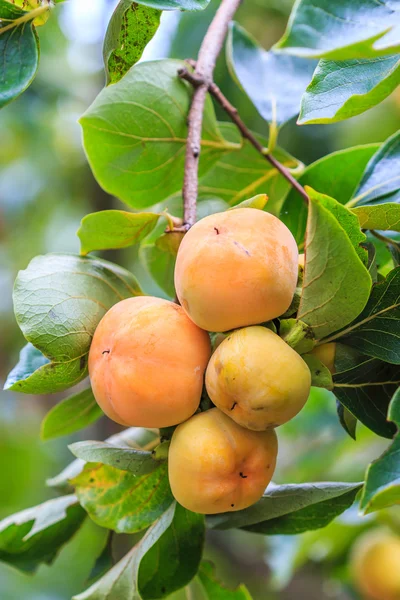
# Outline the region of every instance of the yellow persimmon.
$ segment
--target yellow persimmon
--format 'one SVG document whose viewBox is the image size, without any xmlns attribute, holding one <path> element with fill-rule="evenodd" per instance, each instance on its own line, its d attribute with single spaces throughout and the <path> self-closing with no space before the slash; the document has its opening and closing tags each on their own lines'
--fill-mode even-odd
<svg viewBox="0 0 400 600">
<path fill-rule="evenodd" d="M 173 495 L 182 506 L 195 512 L 206 514 L 212 514 L 243 509 L 259 500 L 271 479 L 275 468 L 277 453 L 277 439 L 274 431 L 262 432 L 254 432 L 240 426 L 215 408 L 208 411 L 197 414 L 177 427 L 173 435 L 169 452 L 169 478 Z"/>
<path fill-rule="evenodd" d="M 208 394 L 215 405 L 239 424 L 250 429 L 258 431 L 281 425 L 295 416 L 303 407 L 309 395 L 311 383 L 311 376 L 309 368 L 300 356 L 276 334 L 267 328 L 259 326 L 253 326 L 234 331 L 220 344 L 210 359 L 206 373 L 206 386 Z"/>
</svg>

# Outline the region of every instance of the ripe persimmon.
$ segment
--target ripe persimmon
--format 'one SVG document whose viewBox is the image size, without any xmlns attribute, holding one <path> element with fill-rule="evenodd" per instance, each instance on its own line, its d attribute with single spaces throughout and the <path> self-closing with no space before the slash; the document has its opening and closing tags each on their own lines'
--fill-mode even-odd
<svg viewBox="0 0 400 600">
<path fill-rule="evenodd" d="M 298 278 L 298 250 L 295 240 L 287 227 L 275 216 L 255 208 L 241 208 L 211 215 L 197 222 L 185 236 L 179 248 L 175 270 L 175 287 L 180 303 L 193 321 L 200 327 L 209 331 L 221 332 L 270 320 L 283 314 L 291 304 Z"/>
<path fill-rule="evenodd" d="M 89 372 L 94 395 L 102 410 L 113 420 L 124 425 L 157 428 L 175 425 L 190 417 L 198 407 L 202 390 L 204 372 L 211 352 L 209 335 L 194 324 L 178 304 L 159 298 L 142 296 L 124 300 L 113 306 L 102 319 L 95 332 L 89 354 Z"/>
</svg>

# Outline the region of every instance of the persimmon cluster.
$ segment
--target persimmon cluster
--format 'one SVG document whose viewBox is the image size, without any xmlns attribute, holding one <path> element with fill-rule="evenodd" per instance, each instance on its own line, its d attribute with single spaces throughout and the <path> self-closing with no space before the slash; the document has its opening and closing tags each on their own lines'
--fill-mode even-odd
<svg viewBox="0 0 400 600">
<path fill-rule="evenodd" d="M 279 219 L 268 213 L 252 208 L 240 208 L 209 216 L 196 223 L 185 236 L 179 248 L 175 271 L 175 287 L 180 304 L 154 297 L 134 297 L 118 303 L 103 317 L 95 333 L 89 354 L 89 371 L 94 394 L 103 411 L 114 421 L 127 426 L 162 428 L 178 425 L 173 433 L 169 451 L 169 479 L 175 499 L 189 510 L 209 514 L 244 509 L 259 500 L 273 475 L 277 456 L 277 440 L 275 428 L 290 420 L 302 409 L 310 393 L 311 375 L 305 361 L 267 324 L 286 312 L 291 304 L 298 280 L 298 249 L 291 232 Z M 201 412 L 199 408 L 205 382 L 206 391 L 215 408 Z M 223 333 L 212 351 L 210 333 Z"/>
</svg>

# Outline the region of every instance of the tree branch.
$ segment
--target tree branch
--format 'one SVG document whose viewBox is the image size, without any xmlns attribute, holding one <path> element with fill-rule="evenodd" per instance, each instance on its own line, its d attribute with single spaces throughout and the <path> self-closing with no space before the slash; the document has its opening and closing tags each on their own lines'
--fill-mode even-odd
<svg viewBox="0 0 400 600">
<path fill-rule="evenodd" d="M 220 5 L 207 31 L 200 48 L 194 74 L 202 81 L 194 89 L 191 105 L 188 117 L 188 133 L 186 149 L 183 194 L 184 207 L 183 230 L 187 231 L 196 222 L 196 207 L 198 191 L 198 170 L 201 147 L 201 138 L 204 106 L 208 89 L 211 84 L 217 58 L 221 50 L 228 30 L 228 26 L 240 4 L 241 0 L 222 0 Z"/>
<path fill-rule="evenodd" d="M 269 163 L 273 165 L 276 170 L 281 174 L 302 197 L 307 205 L 309 201 L 307 193 L 301 185 L 285 167 L 268 152 L 247 127 L 240 117 L 237 110 L 229 101 L 215 83 L 212 81 L 208 83 L 208 91 L 222 107 L 236 125 L 244 138 L 248 140 Z M 197 69 L 192 74 L 186 69 L 180 69 L 179 74 L 181 78 L 187 80 L 195 89 L 199 89 L 204 83 L 202 77 L 199 77 Z M 195 63 L 192 61 L 187 61 L 193 67 Z"/>
</svg>

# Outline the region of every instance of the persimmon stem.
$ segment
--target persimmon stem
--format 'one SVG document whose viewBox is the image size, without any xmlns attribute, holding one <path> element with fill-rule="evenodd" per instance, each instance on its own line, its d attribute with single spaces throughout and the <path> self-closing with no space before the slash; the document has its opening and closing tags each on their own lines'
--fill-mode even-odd
<svg viewBox="0 0 400 600">
<path fill-rule="evenodd" d="M 186 149 L 183 191 L 184 213 L 182 230 L 187 231 L 196 222 L 196 208 L 198 192 L 198 172 L 201 147 L 201 139 L 204 107 L 209 86 L 212 82 L 213 74 L 217 58 L 222 49 L 228 30 L 228 26 L 240 4 L 242 0 L 222 0 L 201 44 L 195 69 L 195 75 L 201 79 L 201 83 L 194 88 L 188 119 L 188 131 Z"/>
<path fill-rule="evenodd" d="M 283 165 L 274 157 L 269 149 L 264 147 L 247 127 L 239 115 L 237 109 L 230 102 L 215 83 L 212 80 L 208 85 L 207 89 L 235 124 L 241 133 L 243 138 L 247 139 L 253 146 L 290 184 L 300 195 L 308 206 L 309 198 L 306 192 L 302 186 L 293 176 L 287 168 Z M 180 69 L 179 74 L 181 78 L 187 80 L 196 90 L 203 86 L 205 82 L 203 77 L 199 76 L 197 69 L 192 73 L 185 69 Z M 187 64 L 194 66 L 194 62 L 189 60 Z"/>
</svg>

